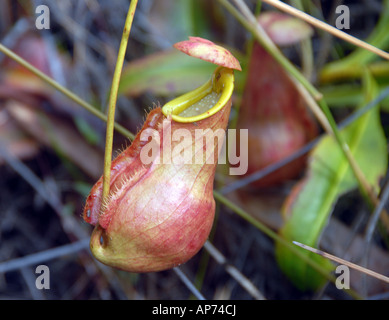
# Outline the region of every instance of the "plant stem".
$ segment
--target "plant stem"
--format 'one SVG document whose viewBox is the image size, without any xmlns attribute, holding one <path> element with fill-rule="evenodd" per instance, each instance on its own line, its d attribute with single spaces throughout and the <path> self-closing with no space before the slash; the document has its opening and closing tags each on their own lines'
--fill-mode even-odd
<svg viewBox="0 0 389 320">
<path fill-rule="evenodd" d="M 314 61 L 313 56 L 313 52 L 311 36 L 307 38 L 302 40 L 300 45 L 302 54 L 301 53 L 302 73 L 309 81 L 312 78 L 313 72 Z M 292 0 L 291 4 L 295 6 L 297 8 L 302 11 L 304 10 L 304 6 L 303 5 L 302 0 Z"/>
<path fill-rule="evenodd" d="M 35 75 L 54 88 L 63 94 L 71 100 L 78 104 L 97 117 L 106 122 L 108 117 L 93 106 L 71 91 L 63 86 L 53 79 L 35 67 L 0 43 L 0 52 L 1 52 L 10 58 L 24 67 Z M 115 128 L 119 133 L 132 139 L 135 138 L 133 134 L 119 124 L 115 123 Z"/>
<path fill-rule="evenodd" d="M 107 120 L 106 139 L 104 163 L 103 182 L 102 200 L 102 204 L 109 194 L 110 182 L 113 140 L 115 116 L 115 111 L 118 91 L 122 70 L 130 32 L 138 0 L 132 0 L 128 11 L 123 32 L 114 73 L 110 95 L 109 102 L 109 107 Z"/>
<path fill-rule="evenodd" d="M 237 214 L 275 241 L 279 241 L 288 248 L 318 271 L 325 275 L 329 280 L 335 280 L 327 272 L 309 258 L 303 255 L 293 247 L 292 243 L 286 241 L 266 226 L 239 207 L 234 204 L 220 193 L 214 190 L 214 197 Z M 94 115 L 104 121 L 109 119 L 102 113 L 93 106 L 33 66 L 25 60 L 10 50 L 0 43 L 0 51 L 16 62 L 23 66 L 44 81 L 76 103 L 83 107 Z M 283 66 L 293 74 L 297 75 L 296 79 L 301 80 L 300 82 L 308 88 L 310 93 L 315 97 L 320 99 L 321 95 L 298 71 L 287 59 L 282 56 L 280 51 L 278 58 Z M 227 0 L 219 0 L 243 25 L 255 35 L 256 35 L 255 29 Z M 134 134 L 118 124 L 115 124 L 114 128 L 124 136 L 134 139 Z M 133 5 L 134 7 L 132 16 L 127 16 L 132 22 L 137 1 L 132 0 L 130 5 L 129 14 Z M 130 28 L 126 28 L 127 24 L 127 19 L 124 31 L 129 34 Z M 116 64 L 116 69 L 121 70 L 123 60 L 119 68 Z M 357 295 L 351 294 L 351 290 L 348 292 L 355 297 L 359 298 Z M 113 105 L 115 108 L 117 94 Z M 114 122 L 111 117 L 109 122 Z M 110 127 L 112 131 L 113 126 L 111 123 Z M 278 49 L 273 45 L 276 51 L 277 53 Z M 294 68 L 297 72 L 292 72 Z M 119 77 L 114 77 L 117 81 Z M 113 95 L 111 100 L 114 101 Z M 126 47 L 125 45 L 124 52 Z"/>
<path fill-rule="evenodd" d="M 278 48 L 272 41 L 263 29 L 257 22 L 256 18 L 248 8 L 243 1 L 239 0 L 234 0 L 234 1 L 242 12 L 242 15 L 235 7 L 230 4 L 228 0 L 218 0 L 247 30 L 251 32 L 259 43 L 272 55 L 275 60 L 279 63 L 295 78 L 303 85 L 316 100 L 320 100 L 322 98 L 322 94 L 310 83 L 290 61 L 283 56 L 282 52 Z"/>
<path fill-rule="evenodd" d="M 301 11 L 293 7 L 278 0 L 261 0 L 275 7 L 280 10 L 292 15 L 307 22 L 308 23 L 329 33 L 356 46 L 363 48 L 373 53 L 378 55 L 387 60 L 389 60 L 389 53 L 386 52 L 380 49 L 346 33 Z"/>
<path fill-rule="evenodd" d="M 219 0 L 220 3 L 225 6 L 228 11 L 249 31 L 253 34 L 257 41 L 272 55 L 274 59 L 282 65 L 288 73 L 298 81 L 303 86 L 300 90 L 307 90 L 313 97 L 324 114 L 326 118 L 322 117 L 318 120 L 325 120 L 326 122 L 323 127 L 329 134 L 333 135 L 347 160 L 357 180 L 361 192 L 371 207 L 375 206 L 379 201 L 377 196 L 365 177 L 354 158 L 347 144 L 341 135 L 337 127 L 336 123 L 328 106 L 322 95 L 281 52 L 272 41 L 257 21 L 255 17 L 243 0 L 233 0 L 241 11 L 240 12 L 226 0 Z M 320 21 L 290 6 L 293 10 L 294 14 L 300 18 L 300 15 L 307 16 L 316 21 Z M 382 214 L 382 220 L 388 230 L 389 228 L 389 218 L 386 214 Z M 279 3 L 279 1 L 273 1 L 265 0 L 270 4 Z M 368 49 L 367 43 L 364 47 Z M 296 12 L 301 13 L 301 15 L 296 14 Z M 312 103 L 307 105 L 312 107 Z M 313 112 L 317 113 L 317 108 Z M 346 36 L 345 40 L 349 40 Z"/>
<path fill-rule="evenodd" d="M 293 243 L 302 248 L 317 254 L 334 261 L 340 264 L 342 264 L 352 268 L 369 275 L 387 283 L 389 283 L 389 277 L 387 277 L 371 270 L 363 267 L 356 264 L 340 258 L 323 251 L 298 242 L 297 241 L 293 241 Z"/>
<path fill-rule="evenodd" d="M 215 199 L 226 206 L 255 227 L 274 240 L 285 246 L 298 257 L 305 262 L 331 282 L 335 282 L 335 278 L 330 274 L 321 266 L 317 263 L 312 260 L 294 247 L 293 243 L 286 240 L 281 237 L 276 233 L 264 225 L 244 210 L 232 202 L 217 191 L 213 192 Z M 356 299 L 360 299 L 360 296 L 356 293 L 349 290 L 348 293 Z"/>
<path fill-rule="evenodd" d="M 274 232 L 258 220 L 254 219 L 252 216 L 242 209 L 234 204 L 220 193 L 221 192 L 214 191 L 214 198 L 219 201 L 262 232 L 274 240 L 282 242 L 286 246 L 302 259 L 322 273 L 330 280 L 334 281 L 334 279 L 318 265 L 309 258 L 303 255 L 290 243 L 281 238 L 278 234 Z M 61 85 L 53 79 L 49 77 L 20 57 L 2 45 L 0 43 L 0 52 L 2 52 L 18 63 L 25 67 L 37 76 L 75 102 L 79 104 L 90 112 L 104 121 L 107 121 L 107 117 L 82 99 Z M 123 136 L 134 138 L 134 134 L 119 125 L 116 127 Z M 349 290 L 350 295 L 357 299 L 361 297 Z"/>
</svg>

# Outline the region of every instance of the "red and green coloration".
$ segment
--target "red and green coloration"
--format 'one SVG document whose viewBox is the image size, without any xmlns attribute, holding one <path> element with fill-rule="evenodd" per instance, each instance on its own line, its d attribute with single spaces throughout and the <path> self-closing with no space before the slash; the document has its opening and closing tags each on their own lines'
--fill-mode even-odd
<svg viewBox="0 0 389 320">
<path fill-rule="evenodd" d="M 254 42 L 248 72 L 245 89 L 243 95 L 237 124 L 238 134 L 240 129 L 248 129 L 248 165 L 247 176 L 287 157 L 302 147 L 317 135 L 317 128 L 313 118 L 309 112 L 302 97 L 289 76 L 281 66 L 258 42 Z M 272 14 L 261 15 L 259 21 L 277 44 L 290 44 L 292 40 L 297 41 L 310 34 L 310 28 L 293 18 L 278 14 Z M 252 187 L 266 187 L 277 184 L 296 177 L 305 164 L 305 158 L 299 158 L 278 170 L 253 183 Z M 293 37 L 289 36 L 289 31 L 282 27 L 284 23 L 294 30 Z"/>
<path fill-rule="evenodd" d="M 96 182 L 87 199 L 83 215 L 85 221 L 95 226 L 90 243 L 91 251 L 98 260 L 108 265 L 131 272 L 151 272 L 165 270 L 179 265 L 187 261 L 199 251 L 208 237 L 213 224 L 215 208 L 215 201 L 213 197 L 213 183 L 221 141 L 215 141 L 211 150 L 199 150 L 195 140 L 200 138 L 194 131 L 201 129 L 206 133 L 201 139 L 206 140 L 207 130 L 214 132 L 219 129 L 226 130 L 231 106 L 231 97 L 223 95 L 225 90 L 233 88 L 233 70 L 219 67 L 210 81 L 204 86 L 177 99 L 178 109 L 171 103 L 165 108 L 156 108 L 149 113 L 143 126 L 131 145 L 126 149 L 111 163 L 110 196 L 102 202 L 102 177 Z M 188 122 L 177 112 L 189 107 L 211 92 L 216 92 L 221 96 L 218 102 L 220 106 L 215 113 L 207 112 L 196 116 L 196 122 Z M 142 151 L 151 141 L 142 141 L 142 135 L 147 129 L 159 138 L 159 147 L 150 164 L 143 161 Z M 186 142 L 170 138 L 182 128 L 187 133 Z M 190 162 L 174 161 L 189 149 L 192 158 Z M 166 145 L 172 150 L 169 161 L 165 161 Z M 203 155 L 202 162 L 197 161 L 199 153 Z M 213 161 L 206 162 L 206 157 L 213 157 Z M 180 146 L 181 153 L 173 152 Z M 171 129 L 171 135 L 164 134 Z"/>
<path fill-rule="evenodd" d="M 189 37 L 189 40 L 179 42 L 174 45 L 175 48 L 193 57 L 196 57 L 201 59 L 215 64 L 221 66 L 231 69 L 242 70 L 238 60 L 226 49 L 208 40 L 198 37 Z"/>
<path fill-rule="evenodd" d="M 132 272 L 147 272 L 168 269 L 185 262 L 198 252 L 206 240 L 213 224 L 215 205 L 212 191 L 216 164 L 174 164 L 172 158 L 172 164 L 154 164 L 161 161 L 163 142 L 161 141 L 160 153 L 150 165 L 143 165 L 140 156 L 140 150 L 145 143 L 140 140 L 141 132 L 147 128 L 156 129 L 162 135 L 164 115 L 159 107 L 150 112 L 143 127 L 130 147 L 123 151 L 112 163 L 111 192 L 108 200 L 103 206 L 103 212 L 99 210 L 101 204 L 102 178 L 94 186 L 88 199 L 84 213 L 84 220 L 98 226 L 92 234 L 91 248 L 96 257 L 104 263 Z M 172 135 L 177 130 L 184 127 L 192 133 L 193 141 L 195 137 L 194 130 L 201 128 L 210 128 L 214 130 L 227 127 L 230 103 L 225 108 L 213 116 L 198 122 L 189 124 L 171 122 Z M 172 141 L 172 151 L 179 142 Z M 214 153 L 218 150 L 216 143 Z"/>
</svg>

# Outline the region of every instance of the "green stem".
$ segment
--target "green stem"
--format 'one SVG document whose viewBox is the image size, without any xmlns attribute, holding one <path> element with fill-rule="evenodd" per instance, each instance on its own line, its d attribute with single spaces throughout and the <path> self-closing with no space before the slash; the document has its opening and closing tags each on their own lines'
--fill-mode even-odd
<svg viewBox="0 0 389 320">
<path fill-rule="evenodd" d="M 107 120 L 107 116 L 101 112 L 92 105 L 87 102 L 80 97 L 51 78 L 19 56 L 0 43 L 0 51 L 11 59 L 18 63 L 48 84 L 63 94 L 71 100 L 78 104 L 97 117 L 106 122 Z M 134 135 L 126 129 L 120 125 L 116 123 L 115 128 L 119 133 L 132 139 L 134 138 Z"/>
<path fill-rule="evenodd" d="M 259 43 L 272 55 L 275 60 L 279 63 L 295 78 L 303 85 L 316 100 L 320 100 L 322 98 L 322 94 L 303 76 L 300 72 L 282 53 L 258 24 L 254 16 L 251 12 L 245 12 L 245 15 L 242 15 L 235 7 L 230 4 L 228 0 L 217 0 L 247 29 L 247 30 L 251 32 Z M 247 7 L 245 6 L 240 9 L 246 11 Z M 238 4 L 242 4 L 239 1 Z"/>
<path fill-rule="evenodd" d="M 293 253 L 330 281 L 335 283 L 335 278 L 324 268 L 317 263 L 312 260 L 300 251 L 295 245 L 279 236 L 278 234 L 270 229 L 244 210 L 232 202 L 217 191 L 213 192 L 215 199 L 233 211 L 245 220 L 261 231 L 266 235 L 274 240 L 287 247 Z M 360 299 L 361 298 L 356 292 L 348 290 L 349 294 L 356 299 Z"/>
<path fill-rule="evenodd" d="M 122 70 L 130 32 L 138 0 L 132 0 L 128 11 L 123 32 L 114 73 L 110 95 L 109 102 L 109 106 L 107 122 L 105 151 L 104 164 L 103 180 L 102 203 L 104 203 L 104 199 L 108 197 L 109 193 L 111 168 L 112 154 L 113 136 L 115 117 L 115 111 L 118 91 Z"/>
<path fill-rule="evenodd" d="M 302 65 L 302 74 L 308 79 L 312 79 L 314 61 L 313 60 L 313 53 L 311 37 L 307 38 L 302 40 L 301 43 L 301 49 L 302 55 L 301 59 Z M 302 0 L 292 0 L 291 3 L 294 6 L 298 9 L 302 11 L 304 10 L 304 6 Z"/>
<path fill-rule="evenodd" d="M 293 252 L 300 257 L 319 272 L 325 275 L 329 280 L 333 281 L 334 279 L 322 268 L 314 262 L 296 250 L 296 247 L 282 238 L 266 226 L 239 207 L 234 204 L 218 192 L 214 191 L 214 198 L 219 201 L 255 227 L 274 240 L 278 241 L 288 247 Z M 81 98 L 33 66 L 21 57 L 17 55 L 0 43 L 0 51 L 16 62 L 23 66 L 45 82 L 47 83 L 63 94 L 76 103 L 83 107 L 94 115 L 104 121 L 107 121 L 107 117 L 93 106 L 85 101 Z M 115 129 L 124 136 L 134 139 L 134 134 L 129 131 L 125 128 L 115 123 Z M 349 293 L 356 298 L 360 298 L 357 294 L 353 294 L 349 289 Z M 221 2 L 229 3 L 223 0 L 218 0 Z M 130 2 L 132 6 L 134 1 Z"/>
<path fill-rule="evenodd" d="M 240 12 L 226 0 L 218 0 L 247 30 L 251 32 L 259 43 L 272 55 L 274 59 L 284 67 L 286 71 L 300 83 L 314 98 L 326 117 L 327 122 L 325 126 L 322 126 L 326 129 L 330 128 L 329 134 L 333 135 L 346 158 L 358 182 L 359 188 L 362 194 L 368 202 L 371 207 L 378 203 L 378 198 L 374 191 L 370 186 L 364 174 L 360 169 L 351 152 L 347 144 L 341 135 L 331 112 L 327 104 L 322 95 L 281 52 L 267 35 L 263 29 L 258 23 L 255 17 L 242 0 L 234 0 L 241 11 Z M 384 221 L 387 228 L 389 228 L 389 218 L 384 214 Z"/>
<path fill-rule="evenodd" d="M 261 222 L 255 218 L 243 209 L 236 205 L 231 201 L 220 193 L 214 189 L 213 194 L 215 199 L 220 203 L 234 212 L 243 219 L 245 220 L 270 238 L 276 241 L 285 246 L 293 253 L 302 260 L 306 262 L 310 266 L 326 278 L 329 282 L 335 283 L 335 277 L 329 274 L 327 270 L 300 251 L 295 245 L 281 237 L 277 233 L 273 231 Z M 347 293 L 355 299 L 362 299 L 358 293 L 353 290 L 348 290 Z"/>
<path fill-rule="evenodd" d="M 234 204 L 218 192 L 214 190 L 214 197 L 223 204 L 255 227 L 274 240 L 282 242 L 285 245 L 291 250 L 303 259 L 307 261 L 307 263 L 314 267 L 317 267 L 319 272 L 324 272 L 326 277 L 331 280 L 334 280 L 329 274 L 311 260 L 297 251 L 294 245 L 286 241 L 258 220 L 254 219 L 252 216 L 242 209 Z M 66 96 L 86 109 L 104 121 L 107 121 L 107 117 L 82 99 L 58 83 L 53 79 L 44 74 L 26 61 L 12 52 L 1 44 L 0 45 L 0 51 L 7 55 L 12 59 L 25 67 L 44 81 L 51 85 Z M 134 134 L 124 128 L 117 131 L 126 137 L 134 137 Z M 358 298 L 358 295 L 351 295 Z M 118 125 L 116 129 L 120 128 Z"/>
</svg>

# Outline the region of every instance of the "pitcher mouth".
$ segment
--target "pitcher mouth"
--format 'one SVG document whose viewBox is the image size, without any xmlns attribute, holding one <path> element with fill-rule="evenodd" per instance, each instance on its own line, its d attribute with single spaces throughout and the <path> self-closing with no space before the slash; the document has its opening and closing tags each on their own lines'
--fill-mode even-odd
<svg viewBox="0 0 389 320">
<path fill-rule="evenodd" d="M 162 108 L 162 113 L 166 116 L 171 116 L 173 121 L 184 123 L 190 123 L 202 120 L 213 115 L 223 108 L 230 99 L 232 95 L 234 87 L 234 71 L 231 69 L 223 67 L 218 67 L 214 72 L 210 80 L 196 89 L 174 99 L 165 104 Z M 211 103 L 206 108 L 197 106 L 195 105 L 202 101 L 206 101 L 203 103 Z M 198 110 L 192 110 L 188 113 L 189 108 L 197 108 Z M 189 117 L 185 115 L 189 113 Z M 217 99 L 217 102 L 212 102 Z"/>
</svg>

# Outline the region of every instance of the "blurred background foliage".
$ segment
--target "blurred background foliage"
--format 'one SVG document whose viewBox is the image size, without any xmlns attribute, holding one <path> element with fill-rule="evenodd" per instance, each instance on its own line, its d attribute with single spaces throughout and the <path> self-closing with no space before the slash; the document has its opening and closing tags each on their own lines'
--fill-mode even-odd
<svg viewBox="0 0 389 320">
<path fill-rule="evenodd" d="M 82 221 L 81 214 L 86 195 L 102 172 L 103 164 L 105 124 L 1 53 L 0 59 L 0 153 L 1 190 L 0 195 L 0 263 L 14 260 L 88 238 L 92 228 Z M 205 82 L 215 67 L 206 62 L 188 57 L 172 49 L 172 45 L 191 36 L 203 37 L 227 47 L 240 61 L 244 71 L 236 73 L 236 85 L 230 126 L 252 127 L 253 141 L 260 137 L 279 150 L 284 150 L 289 137 L 295 143 L 309 127 L 296 112 L 299 99 L 288 80 L 281 81 L 283 70 L 272 71 L 269 62 L 250 77 L 255 61 L 262 61 L 254 53 L 255 42 L 252 36 L 218 0 L 141 0 L 138 5 L 124 65 L 116 121 L 134 133 L 141 127 L 147 110 Z M 297 170 L 287 166 L 287 176 L 280 175 L 277 183 L 258 185 L 244 184 L 224 195 L 267 227 L 286 238 L 303 236 L 300 240 L 382 273 L 389 271 L 388 231 L 380 221 L 372 242 L 365 240 L 371 211 L 360 194 L 345 161 L 337 151 L 337 145 L 326 138 L 303 160 Z M 129 1 L 123 0 L 42 1 L 0 1 L 0 42 L 105 114 L 117 52 Z M 103 266 L 91 257 L 85 244 L 75 252 L 42 262 L 50 267 L 52 289 L 43 292 L 35 288 L 35 264 L 27 264 L 0 274 L 0 297 L 8 299 L 187 299 L 192 297 L 188 289 L 172 270 L 149 274 L 129 274 Z M 306 266 L 286 249 L 276 248 L 275 241 L 219 203 L 214 228 L 210 240 L 224 256 L 229 266 L 235 266 L 266 299 L 351 299 L 349 293 L 336 289 L 332 283 L 307 271 Z M 323 94 L 338 123 L 383 94 L 389 82 L 388 63 L 363 49 L 357 49 L 321 30 L 314 29 L 305 44 L 299 43 L 282 47 L 282 51 Z M 387 93 L 372 109 L 345 131 L 357 159 L 377 193 L 386 181 L 389 97 Z M 337 6 L 345 3 L 350 9 L 350 29 L 344 31 L 385 50 L 389 50 L 389 1 L 294 0 L 289 3 L 334 26 Z M 225 264 L 221 264 L 204 249 L 181 268 L 207 299 L 257 299 L 240 280 L 232 278 Z M 388 298 L 388 285 L 352 271 L 351 286 L 362 297 Z M 254 173 L 290 155 L 324 132 L 313 119 L 316 133 L 295 146 L 280 158 L 275 157 L 255 168 Z M 50 30 L 35 29 L 35 7 L 43 4 L 50 8 Z M 228 176 L 224 167 L 220 166 L 214 186 L 220 190 L 242 178 Z M 258 1 L 245 1 L 253 12 L 271 12 L 273 8 Z M 274 112 L 271 118 L 251 117 L 262 103 Z M 125 137 L 115 134 L 115 149 L 120 150 L 131 142 Z M 262 90 L 259 102 L 250 98 L 250 90 Z M 290 102 L 277 110 L 275 106 L 280 95 Z M 297 136 L 287 131 L 301 122 Z M 302 188 L 308 179 L 313 186 L 305 194 Z M 251 123 L 238 123 L 250 107 L 246 114 Z M 270 78 L 259 89 L 259 79 Z M 254 153 L 253 163 L 261 157 L 259 151 Z M 268 126 L 269 130 L 255 131 Z"/>
</svg>

